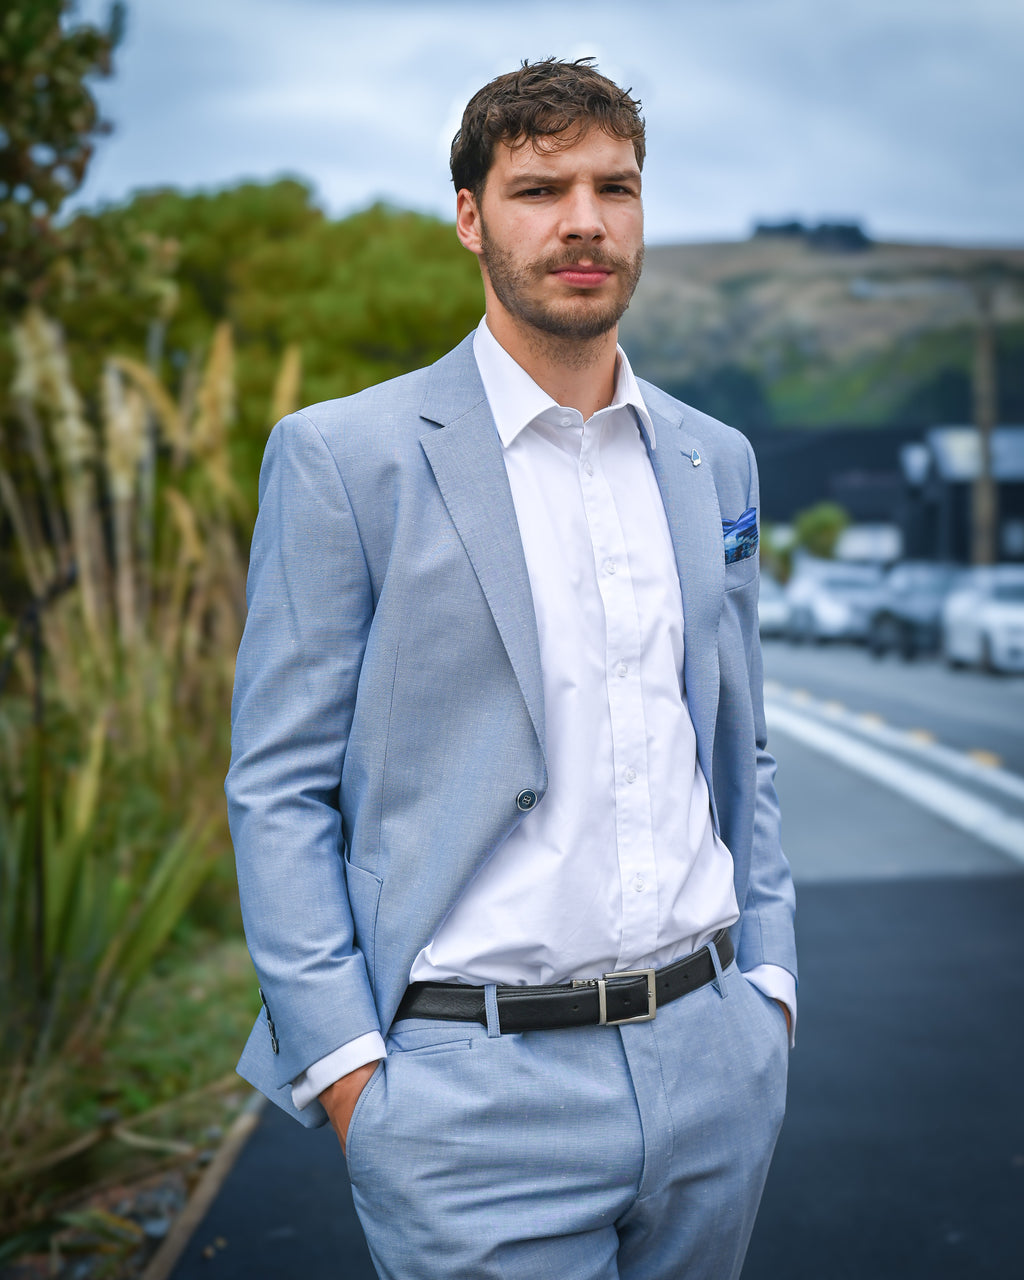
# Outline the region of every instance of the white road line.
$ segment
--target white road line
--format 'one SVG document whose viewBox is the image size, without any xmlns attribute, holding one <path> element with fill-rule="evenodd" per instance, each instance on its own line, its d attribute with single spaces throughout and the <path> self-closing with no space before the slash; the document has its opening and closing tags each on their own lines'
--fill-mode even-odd
<svg viewBox="0 0 1024 1280">
<path fill-rule="evenodd" d="M 782 699 L 790 705 L 799 705 L 800 711 L 817 712 L 830 720 L 841 722 L 857 734 L 903 753 L 914 755 L 991 790 L 997 790 L 1020 802 L 1024 802 L 1024 778 L 1000 767 L 983 764 L 966 753 L 937 742 L 928 742 L 915 737 L 913 732 L 892 728 L 879 718 L 853 713 L 836 705 L 813 700 L 793 699 L 789 691 L 778 685 L 769 687 L 766 682 L 766 697 L 770 700 Z"/>
<path fill-rule="evenodd" d="M 850 768 L 901 794 L 971 835 L 993 846 L 1018 861 L 1024 862 L 1024 822 L 951 782 L 917 767 L 867 742 L 856 739 L 770 697 L 765 704 L 770 726 L 831 757 Z"/>
</svg>

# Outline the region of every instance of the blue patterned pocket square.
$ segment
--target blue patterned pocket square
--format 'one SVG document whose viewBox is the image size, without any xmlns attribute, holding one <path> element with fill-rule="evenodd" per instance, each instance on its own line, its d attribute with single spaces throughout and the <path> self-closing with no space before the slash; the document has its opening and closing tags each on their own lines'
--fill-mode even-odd
<svg viewBox="0 0 1024 1280">
<path fill-rule="evenodd" d="M 736 520 L 722 520 L 726 565 L 735 563 L 754 555 L 758 548 L 759 539 L 756 508 L 747 508 Z"/>
</svg>

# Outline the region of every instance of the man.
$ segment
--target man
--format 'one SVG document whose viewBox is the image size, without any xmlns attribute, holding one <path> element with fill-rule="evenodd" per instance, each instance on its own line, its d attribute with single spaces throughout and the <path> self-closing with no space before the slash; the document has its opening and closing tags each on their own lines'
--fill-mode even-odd
<svg viewBox="0 0 1024 1280">
<path fill-rule="evenodd" d="M 382 1277 L 668 1278 L 738 1276 L 783 1110 L 788 1031 L 795 1004 L 792 882 L 780 846 L 773 759 L 766 753 L 757 626 L 756 471 L 743 437 L 634 378 L 615 334 L 641 270 L 643 126 L 638 104 L 584 61 L 529 64 L 488 84 L 469 103 L 451 153 L 459 239 L 481 262 L 487 314 L 474 335 L 431 368 L 288 417 L 274 430 L 265 459 L 234 705 L 234 757 L 227 785 L 246 929 L 265 1004 L 238 1069 L 306 1125 L 330 1119 L 346 1152 L 357 1208 Z"/>
</svg>

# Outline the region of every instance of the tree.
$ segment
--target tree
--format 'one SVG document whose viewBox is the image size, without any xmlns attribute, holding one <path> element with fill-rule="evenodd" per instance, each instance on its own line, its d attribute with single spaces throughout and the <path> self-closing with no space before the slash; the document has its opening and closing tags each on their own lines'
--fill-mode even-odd
<svg viewBox="0 0 1024 1280">
<path fill-rule="evenodd" d="M 812 555 L 819 558 L 833 558 L 840 535 L 850 523 L 850 517 L 843 507 L 832 501 L 822 501 L 799 513 L 795 519 L 795 539 L 797 544 Z"/>
<path fill-rule="evenodd" d="M 50 221 L 68 196 L 82 185 L 97 137 L 107 131 L 87 82 L 90 77 L 110 75 L 112 53 L 123 33 L 124 5 L 118 0 L 111 4 L 106 27 L 73 23 L 74 0 L 7 0 L 0 23 L 0 298 L 5 309 L 20 311 L 38 289 L 60 247 Z"/>
<path fill-rule="evenodd" d="M 236 337 L 240 395 L 234 459 L 246 492 L 254 492 L 256 472 L 265 442 L 276 374 L 286 349 L 301 351 L 301 400 L 306 403 L 343 395 L 433 361 L 463 338 L 479 319 L 484 303 L 476 260 L 460 246 L 451 225 L 429 216 L 377 205 L 335 221 L 324 216 L 308 187 L 293 180 L 243 184 L 217 191 L 185 193 L 170 189 L 141 192 L 122 205 L 77 215 L 62 231 L 67 248 L 64 287 L 54 291 L 47 308 L 72 337 L 70 356 L 77 384 L 90 404 L 98 397 L 104 358 L 111 350 L 148 360 L 147 332 L 158 313 L 167 316 L 159 373 L 178 390 L 190 379 L 217 323 L 230 321 Z"/>
</svg>

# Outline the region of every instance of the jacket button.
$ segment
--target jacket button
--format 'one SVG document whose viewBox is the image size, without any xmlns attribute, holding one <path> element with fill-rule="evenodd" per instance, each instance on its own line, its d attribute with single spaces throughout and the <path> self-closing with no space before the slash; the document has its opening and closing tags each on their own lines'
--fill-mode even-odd
<svg viewBox="0 0 1024 1280">
<path fill-rule="evenodd" d="M 517 806 L 520 811 L 527 812 L 535 807 L 538 798 L 536 793 L 530 789 L 524 789 L 518 795 L 516 801 Z"/>
</svg>

